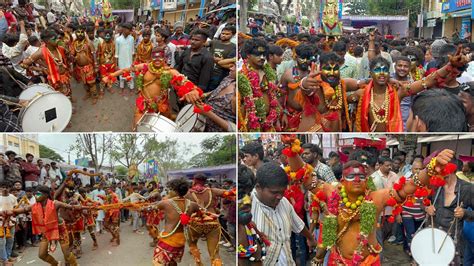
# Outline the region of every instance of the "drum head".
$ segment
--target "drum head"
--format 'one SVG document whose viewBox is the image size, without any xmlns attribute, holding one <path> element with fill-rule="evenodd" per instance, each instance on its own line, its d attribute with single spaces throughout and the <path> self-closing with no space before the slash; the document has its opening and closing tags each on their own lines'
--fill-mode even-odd
<svg viewBox="0 0 474 266">
<path fill-rule="evenodd" d="M 426 228 L 419 231 L 413 238 L 411 245 L 411 249 L 412 255 L 414 259 L 418 264 L 423 265 L 448 265 L 454 259 L 455 253 L 455 246 L 452 239 L 449 235 L 444 242 L 442 249 L 438 252 L 444 239 L 445 239 L 447 233 L 442 230 L 436 228 L 435 227 L 433 231 L 431 228 Z M 434 251 L 433 253 L 433 241 L 434 243 Z M 434 238 L 433 236 L 433 232 L 434 231 Z"/>
<path fill-rule="evenodd" d="M 36 84 L 28 86 L 27 88 L 20 93 L 19 98 L 21 100 L 30 100 L 39 95 L 42 94 L 53 91 L 55 90 L 50 86 L 48 84 L 40 83 L 41 84 Z"/>
<path fill-rule="evenodd" d="M 205 124 L 201 119 L 201 118 L 198 114 L 194 113 L 194 106 L 191 104 L 184 106 L 180 112 L 179 112 L 177 117 L 176 120 L 177 131 L 180 132 L 195 132 L 204 131 Z"/>
<path fill-rule="evenodd" d="M 143 116 L 141 120 L 137 126 L 137 132 L 174 132 L 176 128 L 176 124 L 171 120 L 159 114 L 155 113 L 148 113 Z"/>
<path fill-rule="evenodd" d="M 72 116 L 72 103 L 66 96 L 61 93 L 53 91 L 49 91 L 42 95 L 37 96 L 32 100 L 26 108 L 21 111 L 19 118 L 24 132 L 61 132 L 66 128 L 70 121 Z"/>
</svg>

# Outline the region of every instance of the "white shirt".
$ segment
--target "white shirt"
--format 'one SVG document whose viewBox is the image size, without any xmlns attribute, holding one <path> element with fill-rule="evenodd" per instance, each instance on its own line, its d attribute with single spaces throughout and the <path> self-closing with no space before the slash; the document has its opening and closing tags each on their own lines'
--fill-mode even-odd
<svg viewBox="0 0 474 266">
<path fill-rule="evenodd" d="M 120 35 L 115 41 L 116 48 L 116 52 L 115 57 L 118 58 L 118 67 L 121 69 L 130 67 L 133 63 L 133 56 L 135 52 L 134 40 L 133 36 L 129 35 L 126 39 L 123 35 Z"/>
<path fill-rule="evenodd" d="M 91 177 L 83 174 L 79 174 L 79 179 L 81 180 L 82 186 L 85 186 L 90 184 L 91 183 L 90 180 Z"/>
<path fill-rule="evenodd" d="M 275 209 L 265 205 L 258 198 L 255 190 L 251 192 L 252 204 L 251 212 L 253 217 L 252 219 L 255 223 L 258 229 L 267 236 L 272 245 L 267 248 L 267 254 L 266 258 L 263 262 L 263 266 L 275 266 L 273 265 L 284 266 L 288 265 L 292 266 L 296 265 L 292 257 L 291 246 L 290 242 L 291 232 L 300 233 L 304 228 L 304 223 L 296 213 L 293 207 L 287 199 L 283 197 Z"/>
<path fill-rule="evenodd" d="M 19 64 L 23 61 L 24 57 L 24 51 L 28 42 L 28 38 L 26 34 L 20 34 L 19 40 L 17 44 L 15 45 L 16 46 L 10 47 L 5 44 L 2 45 L 2 52 L 4 56 L 10 59 L 15 70 L 25 76 L 26 76 L 26 69 L 22 68 Z"/>
<path fill-rule="evenodd" d="M 10 194 L 7 196 L 0 195 L 0 211 L 13 210 L 14 207 L 17 203 L 17 199 L 14 195 Z"/>
<path fill-rule="evenodd" d="M 50 11 L 50 12 L 47 13 L 47 19 L 48 23 L 54 23 L 56 20 L 56 15 Z"/>
</svg>

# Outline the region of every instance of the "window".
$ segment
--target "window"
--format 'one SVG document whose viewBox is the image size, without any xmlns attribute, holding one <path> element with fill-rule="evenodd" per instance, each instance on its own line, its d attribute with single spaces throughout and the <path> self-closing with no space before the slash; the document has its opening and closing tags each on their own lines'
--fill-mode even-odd
<svg viewBox="0 0 474 266">
<path fill-rule="evenodd" d="M 14 143 L 14 147 L 19 147 L 19 144 L 18 143 Z"/>
<path fill-rule="evenodd" d="M 12 141 L 8 141 L 8 145 L 11 146 L 13 145 L 13 142 Z"/>
</svg>

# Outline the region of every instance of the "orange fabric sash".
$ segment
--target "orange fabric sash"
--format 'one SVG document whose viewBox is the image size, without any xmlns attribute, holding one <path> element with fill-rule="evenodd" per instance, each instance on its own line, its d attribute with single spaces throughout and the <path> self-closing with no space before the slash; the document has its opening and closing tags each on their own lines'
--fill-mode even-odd
<svg viewBox="0 0 474 266">
<path fill-rule="evenodd" d="M 43 208 L 40 202 L 33 205 L 32 210 L 32 231 L 35 235 L 39 234 L 43 234 L 49 241 L 54 240 L 59 240 L 58 216 L 53 201 L 48 199 L 46 204 L 45 211 L 43 217 Z"/>
<path fill-rule="evenodd" d="M 159 241 L 163 242 L 168 245 L 174 247 L 184 247 L 186 240 L 185 236 L 183 232 L 176 232 L 171 235 L 171 236 L 164 238 L 159 238 Z M 165 235 L 168 233 L 164 232 L 161 234 Z"/>
<path fill-rule="evenodd" d="M 48 79 L 51 83 L 53 85 L 61 81 L 60 75 L 57 67 L 55 62 L 53 58 L 48 50 L 47 46 L 45 44 L 41 47 L 43 55 L 43 56 L 49 72 Z M 66 65 L 65 57 L 66 58 L 64 50 L 64 48 L 60 47 L 58 47 L 58 51 L 59 51 L 63 61 Z"/>
<path fill-rule="evenodd" d="M 386 124 L 386 132 L 403 132 L 403 124 L 401 114 L 400 106 L 400 102 L 398 96 L 397 91 L 388 84 L 387 87 L 389 94 L 389 107 L 388 120 Z M 373 89 L 373 80 L 365 88 L 364 93 L 358 104 L 356 119 L 356 131 L 361 132 L 370 132 L 369 118 L 370 106 L 370 96 Z"/>
</svg>

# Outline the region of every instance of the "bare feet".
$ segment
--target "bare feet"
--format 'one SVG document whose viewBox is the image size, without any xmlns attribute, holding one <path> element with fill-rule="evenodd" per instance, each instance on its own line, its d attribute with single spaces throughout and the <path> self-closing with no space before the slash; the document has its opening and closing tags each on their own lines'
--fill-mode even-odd
<svg viewBox="0 0 474 266">
<path fill-rule="evenodd" d="M 98 246 L 97 242 L 94 242 L 92 250 L 97 250 L 98 248 Z"/>
<path fill-rule="evenodd" d="M 111 94 L 114 94 L 115 92 L 112 87 L 109 87 L 108 90 Z"/>
</svg>

